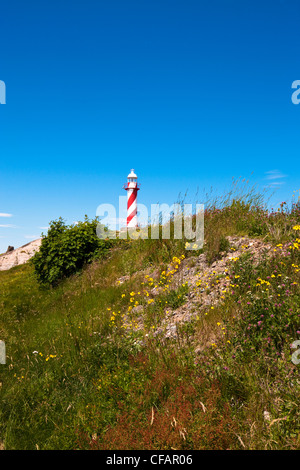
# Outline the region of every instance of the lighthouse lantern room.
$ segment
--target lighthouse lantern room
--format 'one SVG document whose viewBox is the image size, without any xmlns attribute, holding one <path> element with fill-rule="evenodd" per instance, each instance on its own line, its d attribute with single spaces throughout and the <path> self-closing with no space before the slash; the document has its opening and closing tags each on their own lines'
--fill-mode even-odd
<svg viewBox="0 0 300 470">
<path fill-rule="evenodd" d="M 134 172 L 134 169 L 131 169 L 131 171 L 127 178 L 127 184 L 124 185 L 124 188 L 127 192 L 127 228 L 135 228 L 138 226 L 137 211 L 137 192 L 140 188 L 140 186 L 137 182 L 137 176 Z"/>
</svg>

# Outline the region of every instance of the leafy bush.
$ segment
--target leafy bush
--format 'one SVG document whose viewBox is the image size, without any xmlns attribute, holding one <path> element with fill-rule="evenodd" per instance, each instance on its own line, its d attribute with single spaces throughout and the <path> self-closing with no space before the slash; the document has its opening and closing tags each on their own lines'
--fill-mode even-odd
<svg viewBox="0 0 300 470">
<path fill-rule="evenodd" d="M 67 226 L 62 218 L 50 222 L 50 227 L 47 236 L 43 238 L 40 249 L 32 259 L 32 261 L 38 281 L 42 284 L 55 285 L 61 280 L 73 274 L 82 268 L 85 264 L 89 263 L 96 258 L 103 257 L 112 245 L 112 240 L 106 239 L 100 239 L 97 235 L 96 230 L 98 223 L 98 218 L 91 221 L 85 216 L 84 222 Z"/>
</svg>

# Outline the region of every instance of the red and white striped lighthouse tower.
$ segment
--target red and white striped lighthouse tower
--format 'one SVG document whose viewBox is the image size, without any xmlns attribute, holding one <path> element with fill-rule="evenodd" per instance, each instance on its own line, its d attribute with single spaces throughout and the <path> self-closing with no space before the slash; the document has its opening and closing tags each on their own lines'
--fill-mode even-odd
<svg viewBox="0 0 300 470">
<path fill-rule="evenodd" d="M 130 173 L 127 178 L 127 184 L 123 186 L 127 193 L 127 228 L 135 228 L 138 226 L 137 211 L 137 192 L 140 188 L 137 182 L 137 176 L 132 168 Z"/>
</svg>

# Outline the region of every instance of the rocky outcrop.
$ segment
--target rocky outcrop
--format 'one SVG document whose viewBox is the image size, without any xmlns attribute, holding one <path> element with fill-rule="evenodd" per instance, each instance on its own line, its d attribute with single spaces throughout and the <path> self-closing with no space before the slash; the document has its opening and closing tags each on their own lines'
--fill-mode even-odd
<svg viewBox="0 0 300 470">
<path fill-rule="evenodd" d="M 42 240 L 43 239 L 37 239 L 22 246 L 22 247 L 15 249 L 11 247 L 8 248 L 12 248 L 2 255 L 0 255 L 0 271 L 7 270 L 11 269 L 11 268 L 25 263 L 39 250 Z"/>
<path fill-rule="evenodd" d="M 166 315 L 161 326 L 156 330 L 156 334 L 164 334 L 165 337 L 172 337 L 176 336 L 176 330 L 179 325 L 190 321 L 197 316 L 199 310 L 215 308 L 224 297 L 225 293 L 234 289 L 231 286 L 233 281 L 229 278 L 228 273 L 233 261 L 246 253 L 250 253 L 252 257 L 252 261 L 255 266 L 265 256 L 270 254 L 273 248 L 271 244 L 263 242 L 262 240 L 230 236 L 231 237 L 227 237 L 230 244 L 229 252 L 224 252 L 222 258 L 209 265 L 207 263 L 205 253 L 194 257 L 190 257 L 183 261 L 181 270 L 173 277 L 173 285 L 179 285 L 186 282 L 190 288 L 185 303 L 174 311 L 170 308 L 166 309 Z"/>
<path fill-rule="evenodd" d="M 233 289 L 232 284 L 233 280 L 229 276 L 230 268 L 235 260 L 244 254 L 249 253 L 253 264 L 257 264 L 263 258 L 270 255 L 274 249 L 271 244 L 258 239 L 253 239 L 245 237 L 230 236 L 227 237 L 230 247 L 227 252 L 223 252 L 221 257 L 211 264 L 207 263 L 206 255 L 204 253 L 197 256 L 191 256 L 183 260 L 178 271 L 174 276 L 170 284 L 170 289 L 175 289 L 184 284 L 188 284 L 188 293 L 183 304 L 175 309 L 168 307 L 165 308 L 164 315 L 160 325 L 152 332 L 154 336 L 160 335 L 164 338 L 172 338 L 176 337 L 178 327 L 191 321 L 197 317 L 200 311 L 205 312 L 209 312 L 216 307 L 225 297 L 226 292 L 231 292 Z M 132 308 L 132 312 L 135 316 L 136 329 L 144 329 L 144 308 L 141 304 Z M 163 287 L 155 287 L 150 290 L 151 297 L 154 298 L 158 295 L 163 292 Z M 157 273 L 153 272 L 150 277 L 157 279 Z M 215 338 L 208 338 L 207 343 L 210 344 Z M 125 279 L 120 278 L 123 283 Z M 172 269 L 171 265 L 168 269 Z"/>
</svg>

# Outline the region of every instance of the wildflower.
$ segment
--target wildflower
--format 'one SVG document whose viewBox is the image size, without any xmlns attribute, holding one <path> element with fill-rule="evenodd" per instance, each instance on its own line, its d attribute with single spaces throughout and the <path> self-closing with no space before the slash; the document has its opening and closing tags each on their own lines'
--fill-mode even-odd
<svg viewBox="0 0 300 470">
<path fill-rule="evenodd" d="M 297 225 L 292 228 L 297 231 L 300 230 L 300 225 Z"/>
</svg>

